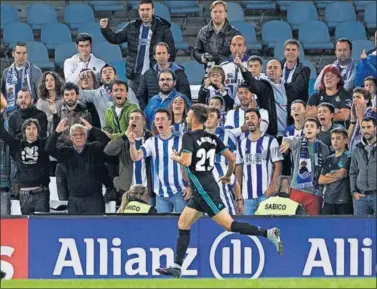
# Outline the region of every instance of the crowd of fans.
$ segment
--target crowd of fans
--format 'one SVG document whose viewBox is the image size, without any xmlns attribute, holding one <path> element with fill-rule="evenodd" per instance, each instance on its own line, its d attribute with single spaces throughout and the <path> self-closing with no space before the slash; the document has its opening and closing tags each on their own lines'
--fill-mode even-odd
<svg viewBox="0 0 377 289">
<path fill-rule="evenodd" d="M 3 71 L 1 83 L 0 147 L 0 181 L 1 215 L 10 215 L 11 198 L 19 198 L 22 214 L 45 213 L 50 211 L 49 176 L 55 176 L 59 200 L 68 202 L 67 209 L 69 214 L 105 214 L 105 202 L 123 200 L 118 213 L 180 213 L 189 197 L 187 183 L 178 163 L 170 158 L 174 151 L 180 152 L 182 145 L 182 135 L 190 129 L 185 120 L 192 103 L 189 82 L 182 66 L 175 63 L 175 47 L 169 22 L 153 14 L 153 0 L 140 0 L 138 8 L 140 19 L 134 20 L 117 32 L 110 30 L 108 18 L 99 22 L 103 36 L 112 44 L 128 43 L 128 54 L 126 58 L 128 83 L 117 79 L 117 69 L 92 55 L 92 37 L 84 32 L 76 36 L 77 53 L 64 62 L 64 80 L 54 71 L 42 72 L 36 65 L 28 62 L 28 46 L 24 43 L 16 43 L 12 52 L 14 63 Z M 351 58 L 352 44 L 348 39 L 337 39 L 335 46 L 336 62 L 323 68 L 314 85 L 316 91 L 308 96 L 310 69 L 300 62 L 299 55 L 302 48 L 297 40 L 290 39 L 285 42 L 283 60 L 270 60 L 262 73 L 263 59 L 257 55 L 247 55 L 246 40 L 227 20 L 227 3 L 215 0 L 211 6 L 211 21 L 199 31 L 192 56 L 205 67 L 206 72 L 197 100 L 208 105 L 207 131 L 217 135 L 236 155 L 237 163 L 233 178 L 228 186 L 219 182 L 222 200 L 231 214 L 305 214 L 309 215 L 330 214 L 372 215 L 376 213 L 377 170 L 376 157 L 376 100 L 377 96 L 376 49 L 362 53 L 360 63 Z M 217 181 L 227 171 L 225 157 L 212 155 L 206 157 L 215 159 L 213 173 Z"/>
</svg>

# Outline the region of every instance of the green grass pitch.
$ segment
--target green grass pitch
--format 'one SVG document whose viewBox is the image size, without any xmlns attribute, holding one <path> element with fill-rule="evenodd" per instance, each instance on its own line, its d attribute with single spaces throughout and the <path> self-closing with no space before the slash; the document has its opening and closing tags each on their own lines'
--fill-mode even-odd
<svg viewBox="0 0 377 289">
<path fill-rule="evenodd" d="M 129 279 L 114 280 L 114 279 L 105 280 L 54 280 L 13 280 L 1 282 L 0 288 L 376 288 L 376 278 L 273 278 L 267 279 L 252 280 L 248 279 L 229 279 L 225 280 L 203 279 Z"/>
</svg>

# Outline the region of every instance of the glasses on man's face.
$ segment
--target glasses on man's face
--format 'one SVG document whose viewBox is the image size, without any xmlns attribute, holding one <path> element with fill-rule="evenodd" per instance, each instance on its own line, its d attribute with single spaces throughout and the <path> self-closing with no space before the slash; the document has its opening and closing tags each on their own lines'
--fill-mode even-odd
<svg viewBox="0 0 377 289">
<path fill-rule="evenodd" d="M 160 78 L 159 81 L 163 82 L 168 81 L 166 82 L 173 81 L 173 79 L 171 78 Z"/>
</svg>

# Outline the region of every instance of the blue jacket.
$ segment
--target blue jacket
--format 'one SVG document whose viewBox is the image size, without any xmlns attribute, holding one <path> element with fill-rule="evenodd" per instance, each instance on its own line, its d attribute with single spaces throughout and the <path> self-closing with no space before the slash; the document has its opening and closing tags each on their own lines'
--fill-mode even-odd
<svg viewBox="0 0 377 289">
<path fill-rule="evenodd" d="M 357 64 L 356 68 L 355 87 L 363 87 L 364 85 L 364 79 L 369 76 L 373 76 L 375 78 L 377 77 L 376 62 L 376 55 L 368 55 L 368 56 Z"/>
<path fill-rule="evenodd" d="M 160 108 L 168 109 L 168 107 L 172 100 L 177 96 L 182 96 L 191 108 L 192 104 L 190 100 L 187 96 L 182 94 L 179 92 L 174 88 L 173 90 L 167 98 L 163 100 L 160 95 L 161 94 L 158 94 L 152 97 L 148 103 L 144 111 L 148 125 L 149 129 L 151 130 L 153 126 L 154 115 L 156 110 Z"/>
</svg>

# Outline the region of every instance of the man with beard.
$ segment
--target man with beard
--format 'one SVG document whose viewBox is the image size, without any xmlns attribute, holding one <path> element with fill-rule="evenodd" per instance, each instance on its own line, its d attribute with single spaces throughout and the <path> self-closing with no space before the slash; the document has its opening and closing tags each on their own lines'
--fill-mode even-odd
<svg viewBox="0 0 377 289">
<path fill-rule="evenodd" d="M 174 134 L 171 129 L 171 117 L 167 109 L 158 109 L 154 116 L 154 123 L 157 129 L 158 134 L 150 138 L 137 150 L 136 135 L 134 131 L 129 131 L 127 136 L 130 144 L 130 151 L 131 159 L 135 162 L 150 157 L 153 164 L 153 190 L 156 195 L 156 208 L 158 213 L 173 213 L 171 212 L 181 213 L 186 204 L 184 197 L 188 196 L 186 191 L 182 174 L 179 164 L 168 158 L 175 152 L 181 150 L 182 144 L 182 137 L 178 134 Z"/>
<path fill-rule="evenodd" d="M 115 68 L 109 64 L 105 64 L 100 71 L 101 79 L 102 86 L 96 89 L 92 90 L 80 90 L 80 94 L 79 101 L 84 104 L 89 103 L 93 103 L 98 113 L 102 127 L 104 126 L 105 112 L 109 107 L 113 104 L 111 94 L 111 85 L 117 78 L 117 74 Z"/>
<path fill-rule="evenodd" d="M 274 192 L 276 180 L 280 175 L 282 170 L 282 163 L 283 157 L 279 151 L 279 145 L 277 141 L 274 137 L 267 135 L 263 135 L 260 128 L 261 120 L 261 115 L 257 109 L 252 108 L 245 111 L 245 123 L 248 127 L 249 132 L 248 137 L 243 138 L 239 143 L 237 149 L 237 154 L 236 177 L 242 188 L 242 194 L 245 201 L 244 206 L 244 215 L 254 215 L 260 203 L 270 196 Z"/>
<path fill-rule="evenodd" d="M 113 98 L 113 105 L 106 109 L 105 116 L 104 125 L 103 130 L 109 134 L 112 139 L 120 137 L 125 133 L 129 125 L 129 120 L 131 111 L 138 108 L 136 104 L 131 104 L 128 99 L 128 87 L 127 83 L 121 80 L 117 80 L 111 84 L 111 94 Z"/>
<path fill-rule="evenodd" d="M 364 118 L 361 124 L 361 130 L 363 138 L 359 144 L 353 149 L 351 158 L 350 175 L 351 192 L 355 201 L 354 214 L 359 216 L 372 215 L 376 215 L 377 207 L 377 200 L 376 196 L 377 192 L 377 174 L 376 167 L 377 169 L 376 134 L 377 123 L 375 118 Z"/>
<path fill-rule="evenodd" d="M 178 95 L 183 97 L 188 105 L 191 107 L 191 102 L 188 97 L 178 92 L 175 88 L 177 78 L 175 73 L 171 69 L 167 69 L 159 72 L 158 77 L 160 93 L 152 97 L 148 103 L 144 111 L 149 129 L 152 130 L 153 125 L 154 115 L 157 109 L 162 108 L 167 109 L 172 100 Z"/>
</svg>

